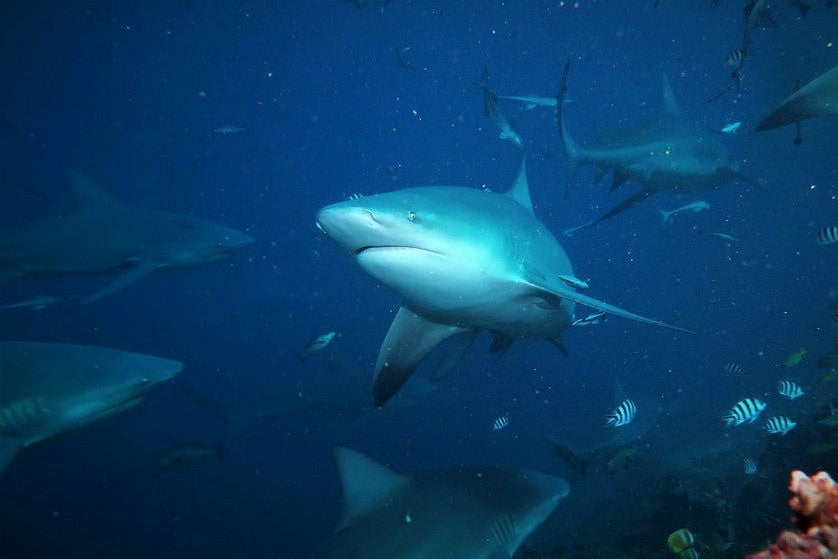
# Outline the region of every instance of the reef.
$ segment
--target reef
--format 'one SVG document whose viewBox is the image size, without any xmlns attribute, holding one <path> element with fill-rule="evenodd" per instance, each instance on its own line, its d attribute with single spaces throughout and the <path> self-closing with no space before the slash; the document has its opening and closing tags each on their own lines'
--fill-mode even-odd
<svg viewBox="0 0 838 559">
<path fill-rule="evenodd" d="M 794 495 L 789 501 L 789 505 L 793 512 L 793 518 L 797 531 L 783 531 L 773 545 L 762 551 L 749 555 L 746 559 L 838 559 L 838 486 L 826 472 L 819 472 L 810 478 L 800 470 L 792 472 L 789 489 Z"/>
</svg>

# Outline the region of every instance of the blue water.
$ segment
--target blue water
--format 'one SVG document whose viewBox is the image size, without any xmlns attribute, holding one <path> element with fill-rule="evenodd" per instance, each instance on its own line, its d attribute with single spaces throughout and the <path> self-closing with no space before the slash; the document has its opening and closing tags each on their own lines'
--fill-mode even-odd
<svg viewBox="0 0 838 559">
<path fill-rule="evenodd" d="M 140 408 L 24 450 L 0 477 L 0 558 L 305 557 L 328 537 L 337 522 L 341 496 L 330 449 L 349 445 L 411 475 L 470 463 L 525 467 L 566 476 L 574 489 L 534 540 L 533 547 L 583 554 L 579 535 L 595 530 L 613 557 L 668 555 L 665 535 L 687 523 L 705 523 L 681 492 L 668 520 L 631 506 L 669 486 L 707 483 L 727 522 L 742 522 L 736 545 L 763 544 L 783 523 L 750 525 L 738 499 L 757 488 L 775 492 L 773 516 L 784 520 L 788 469 L 838 468 L 838 451 L 809 455 L 793 436 L 758 447 L 765 475 L 748 480 L 741 469 L 750 435 L 725 429 L 719 418 L 741 397 L 761 396 L 803 422 L 835 395 L 838 381 L 824 382 L 815 361 L 837 342 L 828 293 L 836 284 L 836 246 L 817 246 L 815 231 L 838 223 L 838 173 L 834 116 L 803 123 L 803 145 L 794 146 L 794 126 L 755 134 L 756 123 L 795 88 L 836 64 L 838 11 L 817 0 L 805 19 L 789 5 L 775 6 L 778 27 L 758 30 L 742 87 L 709 105 L 706 99 L 731 82 L 723 59 L 742 39 L 742 2 L 648 1 L 511 2 L 394 0 L 383 8 L 358 9 L 345 0 L 245 2 L 157 0 L 153 2 L 2 2 L 0 10 L 0 116 L 15 127 L 0 128 L 0 217 L 9 228 L 59 212 L 68 204 L 66 169 L 83 172 L 127 205 L 177 211 L 248 232 L 257 242 L 231 258 L 205 268 L 155 274 L 93 305 L 63 304 L 40 311 L 1 311 L 0 338 L 108 346 L 178 359 L 187 365 L 179 379 L 229 411 L 317 387 L 369 385 L 378 347 L 400 302 L 313 226 L 318 208 L 350 196 L 434 183 L 506 189 L 526 153 L 535 214 L 556 234 L 604 212 L 623 199 L 583 167 L 569 198 L 565 198 L 566 166 L 552 110 L 500 105 L 521 131 L 526 150 L 499 139 L 474 82 L 485 66 L 492 89 L 501 94 L 554 95 L 565 60 L 570 59 L 568 125 L 579 141 L 661 109 L 661 76 L 668 76 L 685 119 L 709 130 L 742 120 L 742 128 L 726 139 L 745 173 L 764 182 L 764 192 L 738 184 L 690 197 L 660 196 L 562 242 L 578 274 L 590 283 L 592 296 L 697 332 L 681 335 L 616 318 L 566 333 L 567 358 L 548 343 L 523 340 L 498 359 L 482 335 L 456 372 L 416 406 L 361 415 L 320 413 L 247 423 L 236 430 L 214 418 L 172 384 L 154 390 Z M 609 474 L 606 453 L 583 480 L 554 457 L 548 434 L 579 448 L 589 447 L 606 414 L 628 395 L 652 418 L 635 466 Z M 104 277 L 4 283 L 0 305 L 39 294 L 91 293 L 108 281 Z M 228 441 L 226 458 L 171 471 L 156 467 L 156 456 L 175 443 Z M 775 394 L 787 355 L 805 346 L 804 363 L 787 373 L 807 390 L 807 399 L 790 404 Z M 338 331 L 331 345 L 302 365 L 296 357 L 310 335 Z M 699 198 L 712 205 L 707 212 L 681 214 L 664 227 L 657 213 Z M 727 441 L 729 448 L 712 466 L 691 466 L 690 455 Z M 808 443 L 834 441 L 835 432 L 809 430 Z M 722 366 L 740 362 L 750 376 L 735 379 Z M 510 427 L 493 433 L 490 422 L 506 413 Z M 227 136 L 213 131 L 224 124 L 244 129 Z M 707 233 L 724 231 L 740 240 L 728 243 Z M 634 520 L 651 517 L 640 536 Z"/>
</svg>

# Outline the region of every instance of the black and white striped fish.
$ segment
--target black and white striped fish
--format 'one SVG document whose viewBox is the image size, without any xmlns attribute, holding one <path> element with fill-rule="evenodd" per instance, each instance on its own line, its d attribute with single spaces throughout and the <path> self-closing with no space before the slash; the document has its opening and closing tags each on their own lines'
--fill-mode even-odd
<svg viewBox="0 0 838 559">
<path fill-rule="evenodd" d="M 606 418 L 606 425 L 617 427 L 623 426 L 629 424 L 634 418 L 637 412 L 636 406 L 632 400 L 626 399 L 609 415 Z"/>
<path fill-rule="evenodd" d="M 725 64 L 732 66 L 739 66 L 742 62 L 745 56 L 745 55 L 741 49 L 734 49 L 730 51 L 725 60 Z"/>
<path fill-rule="evenodd" d="M 775 416 L 766 421 L 765 426 L 766 429 L 769 434 L 779 434 L 784 436 L 791 430 L 796 427 L 797 423 L 784 416 Z"/>
<path fill-rule="evenodd" d="M 818 244 L 823 245 L 827 245 L 832 244 L 838 242 L 838 226 L 830 226 L 822 229 L 817 232 L 817 240 Z"/>
<path fill-rule="evenodd" d="M 779 382 L 778 386 L 778 390 L 779 394 L 793 400 L 804 395 L 803 389 L 797 384 L 791 381 L 784 380 Z"/>
<path fill-rule="evenodd" d="M 745 372 L 741 365 L 733 362 L 729 362 L 724 365 L 724 370 L 730 373 L 735 375 L 740 376 Z"/>
<path fill-rule="evenodd" d="M 744 473 L 748 475 L 752 475 L 756 473 L 758 469 L 756 461 L 751 458 L 744 458 Z"/>
<path fill-rule="evenodd" d="M 723 417 L 728 426 L 733 426 L 740 425 L 744 423 L 753 423 L 759 416 L 766 407 L 766 403 L 756 398 L 746 398 L 736 403 L 728 414 Z"/>
<path fill-rule="evenodd" d="M 492 427 L 494 431 L 498 431 L 503 429 L 509 425 L 509 420 L 508 416 L 504 415 L 497 418 L 492 422 Z"/>
</svg>

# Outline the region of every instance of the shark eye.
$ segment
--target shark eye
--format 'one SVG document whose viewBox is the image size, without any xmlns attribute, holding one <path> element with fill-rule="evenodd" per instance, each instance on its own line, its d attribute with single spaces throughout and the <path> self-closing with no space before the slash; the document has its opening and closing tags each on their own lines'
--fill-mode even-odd
<svg viewBox="0 0 838 559">
<path fill-rule="evenodd" d="M 412 211 L 409 211 L 407 215 L 409 221 L 414 223 L 417 217 L 416 213 Z"/>
</svg>

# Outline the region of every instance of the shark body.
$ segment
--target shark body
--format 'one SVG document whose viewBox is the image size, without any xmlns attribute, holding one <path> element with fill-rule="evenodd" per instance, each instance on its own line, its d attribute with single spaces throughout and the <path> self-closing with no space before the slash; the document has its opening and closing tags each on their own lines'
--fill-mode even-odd
<svg viewBox="0 0 838 559">
<path fill-rule="evenodd" d="M 344 493 L 344 513 L 336 533 L 314 557 L 318 559 L 408 559 L 423 557 L 439 559 L 482 559 L 511 558 L 524 540 L 542 523 L 569 492 L 569 485 L 560 478 L 531 471 L 488 468 L 445 471 L 414 479 L 401 475 L 353 450 L 340 448 L 335 451 Z"/>
<path fill-rule="evenodd" d="M 0 281 L 20 277 L 30 277 L 116 273 L 116 278 L 108 286 L 82 301 L 90 302 L 114 293 L 155 270 L 193 267 L 221 260 L 254 240 L 243 233 L 216 224 L 169 212 L 125 207 L 103 190 L 82 176 L 71 173 L 70 178 L 75 207 L 64 215 L 39 220 L 10 231 L 0 233 Z"/>
<path fill-rule="evenodd" d="M 755 186 L 760 186 L 739 171 L 717 132 L 696 130 L 685 123 L 681 116 L 668 80 L 663 80 L 663 110 L 661 114 L 623 129 L 604 134 L 584 145 L 577 144 L 570 135 L 564 117 L 564 98 L 566 94 L 569 64 L 565 69 L 558 95 L 558 121 L 564 150 L 569 166 L 568 189 L 572 183 L 579 164 L 591 164 L 597 169 L 597 176 L 612 175 L 611 192 L 631 181 L 641 184 L 641 188 L 609 212 L 582 227 L 594 224 L 614 216 L 659 192 L 668 192 L 681 194 L 712 190 L 736 180 Z M 565 233 L 581 228 L 577 226 Z"/>
<path fill-rule="evenodd" d="M 89 424 L 125 411 L 140 403 L 148 390 L 178 374 L 184 366 L 179 362 L 146 355 L 103 348 L 65 344 L 0 341 L 0 473 L 19 450 L 62 432 Z"/>
<path fill-rule="evenodd" d="M 555 108 L 557 105 L 557 99 L 554 97 L 526 96 L 508 95 L 497 95 L 497 98 L 517 101 L 523 104 L 526 110 L 531 110 L 537 107 L 550 107 Z"/>
<path fill-rule="evenodd" d="M 381 347 L 375 367 L 373 397 L 379 407 L 399 389 L 426 355 L 440 342 L 452 337 L 445 360 L 453 367 L 481 329 L 495 333 L 492 351 L 502 351 L 515 341 L 524 338 L 547 339 L 564 351 L 561 334 L 573 321 L 575 304 L 663 327 L 667 325 L 621 309 L 578 292 L 572 266 L 562 246 L 533 213 L 524 164 L 511 190 L 503 194 L 460 187 L 416 187 L 346 201 L 322 208 L 316 217 L 318 227 L 354 256 L 361 267 L 404 299 Z"/>
<path fill-rule="evenodd" d="M 808 119 L 822 116 L 838 114 L 838 64 L 796 91 L 784 101 L 758 124 L 757 131 L 767 130 Z"/>
</svg>

